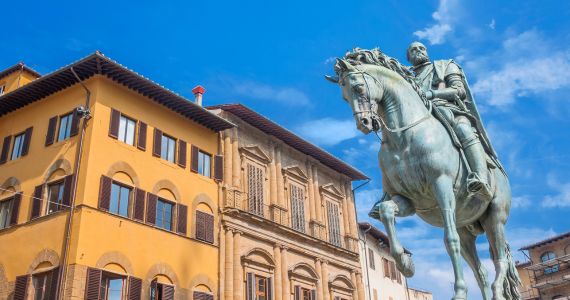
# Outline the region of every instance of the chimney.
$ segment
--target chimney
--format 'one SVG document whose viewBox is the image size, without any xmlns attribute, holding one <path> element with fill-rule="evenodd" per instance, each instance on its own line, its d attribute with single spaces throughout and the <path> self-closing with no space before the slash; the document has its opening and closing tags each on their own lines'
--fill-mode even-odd
<svg viewBox="0 0 570 300">
<path fill-rule="evenodd" d="M 202 106 L 202 96 L 205 92 L 205 88 L 200 85 L 199 85 L 192 89 L 192 93 L 194 94 L 195 98 L 195 103 L 200 106 Z"/>
</svg>

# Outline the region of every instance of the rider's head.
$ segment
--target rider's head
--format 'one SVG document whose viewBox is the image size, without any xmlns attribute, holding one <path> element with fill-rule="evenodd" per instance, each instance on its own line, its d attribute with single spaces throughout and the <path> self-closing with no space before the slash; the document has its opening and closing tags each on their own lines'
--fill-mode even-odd
<svg viewBox="0 0 570 300">
<path fill-rule="evenodd" d="M 411 43 L 407 50 L 407 59 L 413 66 L 417 66 L 424 63 L 429 61 L 429 57 L 425 45 L 419 42 L 414 42 L 412 43 Z"/>
</svg>

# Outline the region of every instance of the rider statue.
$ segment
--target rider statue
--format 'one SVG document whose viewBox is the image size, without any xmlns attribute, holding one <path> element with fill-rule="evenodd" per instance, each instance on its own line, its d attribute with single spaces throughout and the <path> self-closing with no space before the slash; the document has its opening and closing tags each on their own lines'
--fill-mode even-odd
<svg viewBox="0 0 570 300">
<path fill-rule="evenodd" d="M 456 136 L 463 151 L 464 156 L 471 171 L 467 179 L 467 187 L 470 192 L 479 194 L 489 198 L 492 194 L 489 182 L 487 166 L 487 152 L 494 163 L 502 169 L 492 148 L 482 125 L 480 117 L 472 97 L 463 72 L 460 66 L 454 60 L 442 60 L 430 61 L 426 48 L 421 42 L 412 42 L 407 51 L 407 59 L 412 65 L 411 69 L 415 75 L 415 80 L 424 92 L 427 98 L 441 114 L 445 120 L 441 120 Z"/>
</svg>

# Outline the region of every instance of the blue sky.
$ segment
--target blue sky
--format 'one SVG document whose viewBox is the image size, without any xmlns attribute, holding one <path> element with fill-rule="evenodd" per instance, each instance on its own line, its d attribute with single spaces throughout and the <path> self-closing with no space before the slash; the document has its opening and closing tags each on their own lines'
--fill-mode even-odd
<svg viewBox="0 0 570 300">
<path fill-rule="evenodd" d="M 374 180 L 357 192 L 359 218 L 364 221 L 371 205 L 381 193 L 381 175 L 375 162 L 379 144 L 376 137 L 363 135 L 356 131 L 348 106 L 342 101 L 339 88 L 323 80 L 323 75 L 331 72 L 334 59 L 353 47 L 369 48 L 378 46 L 385 52 L 404 62 L 406 46 L 416 38 L 426 43 L 431 57 L 436 59 L 455 58 L 464 68 L 495 146 L 510 175 L 514 196 L 507 235 L 514 248 L 569 230 L 570 194 L 570 101 L 568 95 L 570 91 L 570 6 L 562 1 L 443 1 L 291 1 L 272 3 L 265 1 L 139 1 L 135 4 L 118 1 L 76 2 L 14 1 L 3 4 L 5 28 L 0 49 L 0 68 L 22 61 L 44 74 L 100 49 L 105 55 L 191 99 L 191 89 L 199 83 L 206 88 L 205 104 L 241 102 L 316 143 L 370 175 Z M 409 280 L 411 286 L 433 291 L 437 299 L 450 299 L 453 277 L 443 243 L 441 230 L 429 227 L 414 217 L 397 222 L 404 245 L 413 252 L 417 267 L 416 276 Z M 481 237 L 477 243 L 486 265 L 491 268 L 485 239 Z M 481 299 L 470 271 L 465 270 L 469 277 L 471 299 Z"/>
</svg>

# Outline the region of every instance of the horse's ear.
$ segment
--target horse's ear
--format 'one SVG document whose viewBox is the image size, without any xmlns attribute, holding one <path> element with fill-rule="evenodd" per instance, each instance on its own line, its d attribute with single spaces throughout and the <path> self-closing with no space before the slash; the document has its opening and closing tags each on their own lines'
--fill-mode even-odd
<svg viewBox="0 0 570 300">
<path fill-rule="evenodd" d="M 338 59 L 337 57 L 337 63 L 344 69 L 350 72 L 357 70 L 349 63 L 346 60 L 342 59 Z"/>
<path fill-rule="evenodd" d="M 325 79 L 326 79 L 331 82 L 334 83 L 338 84 L 339 82 L 339 80 L 338 76 L 334 76 L 333 78 L 333 76 L 325 75 Z"/>
</svg>

